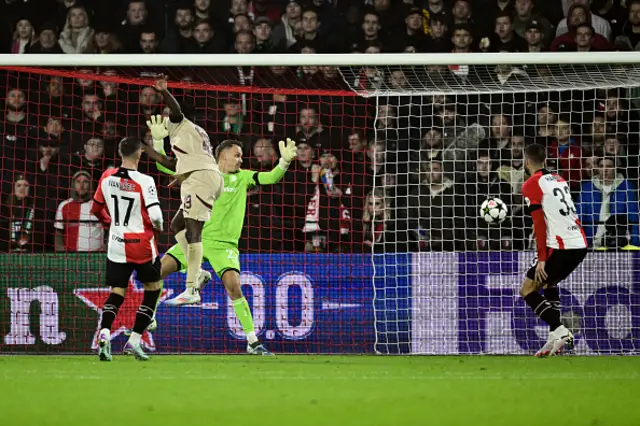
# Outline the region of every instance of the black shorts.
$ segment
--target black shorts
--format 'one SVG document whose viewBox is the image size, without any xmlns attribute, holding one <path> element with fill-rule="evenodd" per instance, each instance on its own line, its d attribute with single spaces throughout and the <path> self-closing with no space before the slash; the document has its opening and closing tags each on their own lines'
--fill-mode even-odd
<svg viewBox="0 0 640 426">
<path fill-rule="evenodd" d="M 134 270 L 136 271 L 136 279 L 144 283 L 156 282 L 161 280 L 161 261 L 159 256 L 154 261 L 141 264 L 129 263 L 117 263 L 107 259 L 106 276 L 106 284 L 111 287 L 127 288 L 128 286 L 129 280 Z"/>
<path fill-rule="evenodd" d="M 549 277 L 542 284 L 550 284 L 554 285 L 567 278 L 583 261 L 587 253 L 587 248 L 583 249 L 573 249 L 569 250 L 549 249 L 551 253 L 548 257 L 545 266 L 545 271 Z M 538 259 L 536 255 L 531 267 L 526 273 L 526 277 L 535 281 L 535 272 Z"/>
</svg>

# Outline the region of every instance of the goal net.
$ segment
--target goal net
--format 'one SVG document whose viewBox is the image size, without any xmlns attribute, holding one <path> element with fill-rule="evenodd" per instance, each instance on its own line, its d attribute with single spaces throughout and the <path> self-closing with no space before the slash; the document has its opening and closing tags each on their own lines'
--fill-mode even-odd
<svg viewBox="0 0 640 426">
<path fill-rule="evenodd" d="M 244 168 L 269 172 L 278 162 L 278 141 L 290 137 L 298 143 L 298 156 L 281 183 L 251 189 L 240 246 L 243 289 L 251 306 L 258 335 L 275 353 L 530 354 L 542 347 L 548 331 L 517 295 L 523 275 L 535 255 L 535 241 L 520 192 L 525 176 L 522 158 L 524 146 L 535 142 L 548 147 L 549 165 L 569 181 L 575 206 L 593 249 L 583 264 L 561 287 L 562 319 L 575 332 L 577 354 L 636 353 L 640 334 L 640 285 L 638 201 L 639 68 L 633 64 L 537 65 L 456 65 L 423 57 L 406 65 L 383 65 L 384 56 L 373 55 L 376 65 L 340 66 L 299 54 L 300 61 L 281 66 L 117 66 L 101 63 L 74 68 L 5 66 L 0 69 L 3 91 L 0 244 L 0 353 L 90 353 L 94 348 L 100 312 L 109 290 L 104 284 L 105 232 L 89 213 L 91 194 L 103 170 L 117 165 L 117 142 L 125 135 L 151 141 L 145 123 L 150 114 L 168 114 L 151 85 L 154 75 L 165 72 L 187 116 L 206 130 L 214 145 L 228 138 L 244 143 Z M 197 306 L 175 308 L 161 304 L 157 314 L 159 329 L 142 337 L 146 348 L 157 353 L 243 353 L 246 348 L 243 332 L 220 282 L 216 277 Z M 124 331 L 132 326 L 143 289 L 133 278 L 113 329 L 114 351 L 124 343 Z M 145 156 L 139 170 L 154 175 L 167 222 L 180 207 L 179 193 Z M 508 209 L 506 221 L 490 225 L 480 215 L 480 205 L 488 198 L 500 198 Z M 172 273 L 165 281 L 163 301 L 183 291 L 184 273 Z M 158 237 L 163 254 L 175 242 L 169 230 Z"/>
</svg>

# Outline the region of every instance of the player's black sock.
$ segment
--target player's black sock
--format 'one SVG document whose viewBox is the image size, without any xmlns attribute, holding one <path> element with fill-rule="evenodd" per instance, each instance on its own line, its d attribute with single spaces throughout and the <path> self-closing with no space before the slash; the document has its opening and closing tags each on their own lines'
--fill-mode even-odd
<svg viewBox="0 0 640 426">
<path fill-rule="evenodd" d="M 133 329 L 134 333 L 142 334 L 150 323 L 153 317 L 158 298 L 159 298 L 161 291 L 160 289 L 156 290 L 145 290 L 142 303 L 141 303 L 136 314 L 136 318 Z"/>
<path fill-rule="evenodd" d="M 124 297 L 114 293 L 110 293 L 102 308 L 102 317 L 101 321 L 100 330 L 105 328 L 110 330 L 113 322 L 115 319 L 117 314 L 120 307 L 124 301 Z"/>
<path fill-rule="evenodd" d="M 537 315 L 550 326 L 550 330 L 553 331 L 561 325 L 560 318 L 560 311 L 553 309 L 551 303 L 544 298 L 539 292 L 532 292 L 524 298 L 526 302 L 534 312 Z"/>
<path fill-rule="evenodd" d="M 552 287 L 549 287 L 543 290 L 544 297 L 551 305 L 554 310 L 560 311 L 560 301 L 559 288 L 556 286 Z"/>
</svg>

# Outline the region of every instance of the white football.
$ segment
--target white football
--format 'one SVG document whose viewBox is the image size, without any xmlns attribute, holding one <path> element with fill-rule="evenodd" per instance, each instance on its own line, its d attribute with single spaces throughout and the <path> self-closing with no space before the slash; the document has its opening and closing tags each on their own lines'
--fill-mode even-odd
<svg viewBox="0 0 640 426">
<path fill-rule="evenodd" d="M 480 215 L 487 223 L 492 224 L 499 224 L 505 220 L 508 214 L 508 208 L 506 204 L 500 199 L 496 197 L 491 197 L 486 200 L 481 204 L 480 209 Z"/>
</svg>

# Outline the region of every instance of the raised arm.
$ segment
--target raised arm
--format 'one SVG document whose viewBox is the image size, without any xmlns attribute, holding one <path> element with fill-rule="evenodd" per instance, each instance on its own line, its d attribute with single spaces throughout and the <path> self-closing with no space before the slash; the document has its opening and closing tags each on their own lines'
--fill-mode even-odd
<svg viewBox="0 0 640 426">
<path fill-rule="evenodd" d="M 257 179 L 260 185 L 269 185 L 278 183 L 282 179 L 290 164 L 297 155 L 296 142 L 288 138 L 285 144 L 284 140 L 279 142 L 279 146 L 281 157 L 277 166 L 272 170 L 268 172 L 258 172 Z"/>
<path fill-rule="evenodd" d="M 163 119 L 161 115 L 150 116 L 150 119 L 146 123 L 150 130 L 153 141 L 153 146 L 150 146 L 145 143 L 143 149 L 151 159 L 155 161 L 159 171 L 171 175 L 175 174 L 177 159 L 167 156 L 164 150 L 164 138 L 169 135 L 166 126 L 166 119 Z"/>
<path fill-rule="evenodd" d="M 178 123 L 182 121 L 184 117 L 180 105 L 176 99 L 172 95 L 168 90 L 167 80 L 166 76 L 162 74 L 156 77 L 154 88 L 162 95 L 165 102 L 170 109 L 170 113 L 169 118 L 172 123 Z"/>
</svg>

